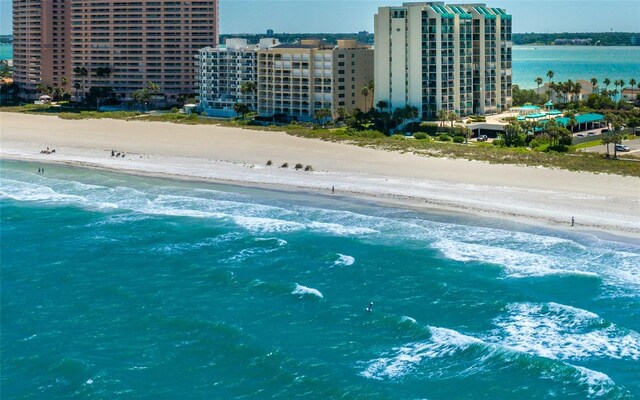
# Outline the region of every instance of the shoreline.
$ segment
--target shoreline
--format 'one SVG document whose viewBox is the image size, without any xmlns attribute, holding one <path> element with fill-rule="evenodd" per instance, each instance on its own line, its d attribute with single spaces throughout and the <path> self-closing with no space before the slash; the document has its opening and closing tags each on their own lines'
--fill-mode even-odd
<svg viewBox="0 0 640 400">
<path fill-rule="evenodd" d="M 40 163 L 48 163 L 105 170 L 132 175 L 285 191 L 300 191 L 331 196 L 331 187 L 335 186 L 337 195 L 405 209 L 463 214 L 594 235 L 599 238 L 615 236 L 624 241 L 636 242 L 640 235 L 640 178 L 603 175 L 532 167 L 492 164 L 476 161 L 440 159 L 289 136 L 283 133 L 211 126 L 177 126 L 172 124 L 113 120 L 68 121 L 42 116 L 3 113 L 0 123 L 2 128 L 1 158 Z M 294 166 L 296 158 L 315 167 L 313 173 L 277 167 L 280 163 L 287 160 Z M 128 157 L 116 159 L 110 157 L 110 147 L 125 151 Z M 40 150 L 53 145 L 57 152 L 51 155 L 38 154 Z M 576 217 L 576 227 L 570 228 L 571 216 Z M 273 159 L 274 166 L 265 167 L 266 159 Z"/>
<path fill-rule="evenodd" d="M 368 195 L 363 193 L 343 191 L 334 195 L 338 200 L 353 204 L 360 202 L 372 203 L 380 207 L 386 207 L 447 216 L 459 216 L 471 218 L 479 218 L 524 225 L 530 228 L 545 228 L 563 232 L 594 236 L 596 239 L 640 246 L 640 233 L 621 231 L 608 232 L 603 226 L 577 226 L 571 227 L 567 221 L 545 220 L 514 214 L 506 215 L 498 211 L 492 212 L 480 209 L 467 209 L 435 202 L 424 201 L 420 198 L 408 197 L 397 199 Z M 244 188 L 291 193 L 301 193 L 307 196 L 320 195 L 328 199 L 334 197 L 331 193 L 320 188 L 268 184 L 257 182 L 244 182 L 212 178 L 137 170 L 113 168 L 92 163 L 56 160 L 42 160 L 25 157 L 6 157 L 0 154 L 0 160 L 24 162 L 38 164 L 63 166 L 115 173 L 136 177 L 158 179 L 187 183 L 217 184 L 229 187 Z"/>
</svg>

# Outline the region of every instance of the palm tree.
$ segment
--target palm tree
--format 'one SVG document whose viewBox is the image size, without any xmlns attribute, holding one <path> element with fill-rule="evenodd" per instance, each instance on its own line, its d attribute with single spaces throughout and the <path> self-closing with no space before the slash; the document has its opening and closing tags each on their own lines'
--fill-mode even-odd
<svg viewBox="0 0 640 400">
<path fill-rule="evenodd" d="M 323 108 L 324 109 L 320 109 L 316 112 L 314 116 L 318 123 L 322 123 L 326 118 L 331 118 L 332 114 L 331 110 Z"/>
<path fill-rule="evenodd" d="M 549 81 L 548 80 L 549 86 L 551 85 L 551 81 L 555 74 L 554 73 L 552 70 L 549 70 L 546 75 L 548 77 Z"/>
<path fill-rule="evenodd" d="M 365 108 L 367 107 L 368 103 L 369 90 L 368 86 L 364 86 L 361 90 L 361 94 L 365 97 Z"/>
<path fill-rule="evenodd" d="M 619 81 L 621 80 L 615 80 L 614 82 L 616 92 L 617 90 L 617 89 L 621 82 Z"/>
<path fill-rule="evenodd" d="M 621 79 L 619 82 L 620 84 L 620 91 L 622 91 L 624 89 L 625 81 Z"/>
<path fill-rule="evenodd" d="M 579 96 L 581 92 L 582 88 L 581 83 L 579 82 L 575 82 L 572 89 L 572 93 L 576 96 Z"/>
<path fill-rule="evenodd" d="M 592 77 L 590 81 L 592 85 L 592 91 L 595 92 L 598 82 L 598 80 L 594 77 L 593 79 Z"/>
<path fill-rule="evenodd" d="M 249 107 L 252 102 L 250 98 L 246 99 L 251 96 L 256 90 L 256 86 L 254 82 L 250 81 L 246 81 L 241 84 L 240 90 L 243 96 L 245 96 L 245 102 Z"/>
<path fill-rule="evenodd" d="M 537 85 L 537 92 L 539 95 L 539 90 L 542 83 L 543 83 L 543 79 L 540 77 L 536 77 L 534 81 Z"/>
<path fill-rule="evenodd" d="M 605 90 L 608 90 L 608 86 L 612 83 L 611 82 L 609 78 L 605 78 L 603 81 L 603 83 L 605 86 Z"/>
<path fill-rule="evenodd" d="M 448 120 L 448 113 L 446 110 L 442 109 L 438 111 L 437 116 L 438 122 L 439 120 L 441 122 L 440 127 L 444 126 L 444 122 Z"/>
<path fill-rule="evenodd" d="M 379 107 L 380 112 L 381 112 L 388 107 L 388 103 L 386 101 L 382 100 L 380 100 L 376 105 L 378 109 Z"/>
<path fill-rule="evenodd" d="M 447 114 L 447 119 L 451 124 L 451 131 L 453 134 L 454 123 L 457 119 L 458 117 L 455 111 L 449 111 Z"/>
<path fill-rule="evenodd" d="M 631 88 L 631 90 L 632 88 L 633 90 L 636 85 L 636 80 L 632 78 L 631 80 L 630 78 L 629 84 Z"/>
<path fill-rule="evenodd" d="M 369 107 L 369 109 L 373 108 L 374 95 L 375 89 L 375 84 L 373 80 L 370 80 L 366 86 L 369 91 L 369 92 L 371 95 L 371 107 Z"/>
</svg>

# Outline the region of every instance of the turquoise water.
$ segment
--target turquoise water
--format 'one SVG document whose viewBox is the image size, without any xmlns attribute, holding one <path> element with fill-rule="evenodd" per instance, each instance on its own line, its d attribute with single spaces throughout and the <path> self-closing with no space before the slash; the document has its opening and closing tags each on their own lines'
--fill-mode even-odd
<svg viewBox="0 0 640 400">
<path fill-rule="evenodd" d="M 513 82 L 523 88 L 536 88 L 535 77 L 542 77 L 545 83 L 549 80 L 546 75 L 549 70 L 554 71 L 553 81 L 562 81 L 583 79 L 588 81 L 595 76 L 601 83 L 606 77 L 611 80 L 610 90 L 614 89 L 613 81 L 618 80 L 624 80 L 627 84 L 632 78 L 640 82 L 640 46 L 633 47 L 627 46 L 598 47 L 588 46 L 513 46 Z"/>
<path fill-rule="evenodd" d="M 11 45 L 4 45 L 0 44 L 0 60 L 12 59 L 13 57 L 13 46 Z"/>
<path fill-rule="evenodd" d="M 640 245 L 609 242 L 587 235 L 526 226 L 502 221 L 386 208 L 341 198 L 144 178 L 59 166 L 46 166 L 45 176 L 35 173 L 41 165 L 2 161 L 0 180 L 1 241 L 2 397 L 28 399 L 52 398 L 97 399 L 251 398 L 440 399 L 488 397 L 498 399 L 594 398 L 623 399 L 640 397 Z M 363 309 L 374 301 L 372 313 Z"/>
</svg>

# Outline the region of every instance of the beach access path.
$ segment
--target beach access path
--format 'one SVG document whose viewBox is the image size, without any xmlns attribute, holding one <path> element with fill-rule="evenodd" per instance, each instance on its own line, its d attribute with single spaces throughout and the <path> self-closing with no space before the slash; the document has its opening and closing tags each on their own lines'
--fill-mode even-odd
<svg viewBox="0 0 640 400">
<path fill-rule="evenodd" d="M 119 171 L 128 173 L 263 187 L 286 190 L 302 190 L 330 195 L 333 186 L 337 195 L 361 197 L 410 208 L 426 207 L 508 219 L 534 224 L 604 232 L 640 239 L 640 178 L 549 169 L 543 166 L 529 167 L 433 157 L 368 148 L 352 145 L 291 136 L 283 133 L 208 125 L 182 125 L 164 122 L 129 121 L 108 119 L 64 120 L 56 117 L 0 112 L 0 158 L 66 164 Z M 314 172 L 292 169 L 296 163 L 313 166 Z M 125 158 L 111 157 L 111 150 L 125 153 Z M 40 154 L 47 147 L 57 150 L 54 154 Z M 575 228 L 569 227 L 573 216 L 576 222 Z M 279 168 L 286 161 L 290 168 Z M 273 162 L 272 166 L 265 166 L 268 160 Z"/>
</svg>

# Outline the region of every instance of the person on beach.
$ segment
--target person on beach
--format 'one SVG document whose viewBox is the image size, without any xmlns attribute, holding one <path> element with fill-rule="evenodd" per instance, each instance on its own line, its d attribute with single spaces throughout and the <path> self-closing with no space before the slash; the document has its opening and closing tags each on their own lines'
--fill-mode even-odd
<svg viewBox="0 0 640 400">
<path fill-rule="evenodd" d="M 575 220 L 573 216 L 572 216 L 571 221 L 571 225 L 573 228 L 575 221 Z"/>
<path fill-rule="evenodd" d="M 335 192 L 335 188 L 333 185 L 331 190 L 332 194 L 336 193 Z"/>
</svg>

